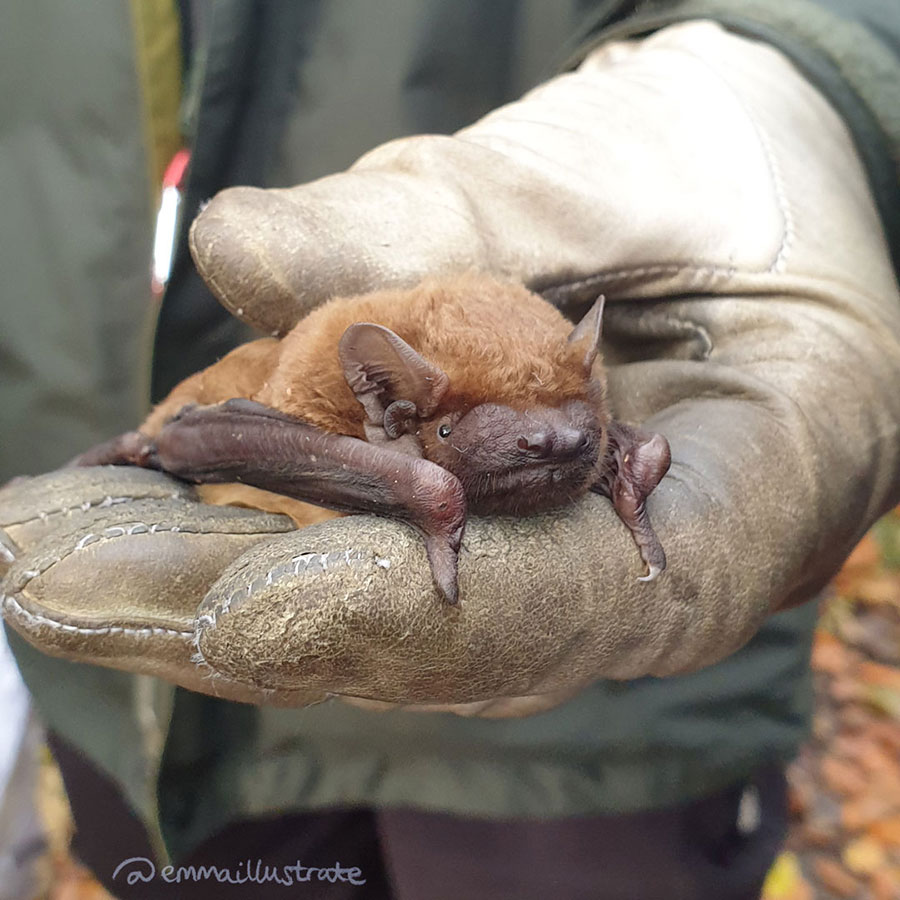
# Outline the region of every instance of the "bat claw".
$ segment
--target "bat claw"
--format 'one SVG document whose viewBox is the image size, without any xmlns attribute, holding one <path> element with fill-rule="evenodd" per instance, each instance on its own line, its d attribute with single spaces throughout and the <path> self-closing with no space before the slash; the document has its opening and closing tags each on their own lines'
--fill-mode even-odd
<svg viewBox="0 0 900 900">
<path fill-rule="evenodd" d="M 458 552 L 444 536 L 438 535 L 428 535 L 425 539 L 425 545 L 435 585 L 444 601 L 450 605 L 457 605 L 459 598 L 458 573 Z"/>
<path fill-rule="evenodd" d="M 663 570 L 662 566 L 650 565 L 648 574 L 644 576 L 638 577 L 637 581 L 644 582 L 650 582 L 655 580 L 660 575 Z"/>
</svg>

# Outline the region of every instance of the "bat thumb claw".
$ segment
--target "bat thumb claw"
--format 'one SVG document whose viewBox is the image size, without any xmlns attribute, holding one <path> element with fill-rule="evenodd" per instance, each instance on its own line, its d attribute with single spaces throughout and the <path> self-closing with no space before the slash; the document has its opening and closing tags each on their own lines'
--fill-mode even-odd
<svg viewBox="0 0 900 900">
<path fill-rule="evenodd" d="M 637 580 L 641 582 L 649 582 L 655 580 L 660 575 L 663 570 L 663 568 L 659 566 L 650 564 L 649 571 L 647 575 L 639 577 Z"/>
<path fill-rule="evenodd" d="M 449 604 L 456 605 L 459 598 L 458 575 L 458 554 L 446 537 L 441 536 L 426 536 L 425 545 L 435 584 L 443 600 Z"/>
</svg>

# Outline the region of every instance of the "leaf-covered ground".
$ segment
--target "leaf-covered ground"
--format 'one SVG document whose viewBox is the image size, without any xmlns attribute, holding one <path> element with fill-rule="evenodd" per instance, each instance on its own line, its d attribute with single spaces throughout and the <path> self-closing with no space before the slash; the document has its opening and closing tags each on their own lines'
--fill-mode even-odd
<svg viewBox="0 0 900 900">
<path fill-rule="evenodd" d="M 829 591 L 815 639 L 813 658 L 817 698 L 812 737 L 790 770 L 792 825 L 786 845 L 767 881 L 763 900 L 900 900 L 900 508 L 882 520 L 856 549 Z M 108 895 L 65 853 L 69 827 L 61 787 L 49 763 L 40 789 L 42 810 L 51 827 L 50 866 L 53 884 L 45 900 L 108 900 Z"/>
<path fill-rule="evenodd" d="M 900 508 L 880 521 L 854 552 L 831 587 L 816 634 L 813 657 L 817 697 L 812 736 L 790 771 L 792 825 L 786 848 L 769 875 L 764 900 L 900 900 Z"/>
</svg>

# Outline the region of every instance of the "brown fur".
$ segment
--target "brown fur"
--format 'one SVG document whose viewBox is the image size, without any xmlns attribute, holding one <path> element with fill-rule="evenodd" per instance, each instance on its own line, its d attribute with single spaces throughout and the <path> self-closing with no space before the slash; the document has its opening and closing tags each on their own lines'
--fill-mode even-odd
<svg viewBox="0 0 900 900">
<path fill-rule="evenodd" d="M 201 500 L 205 503 L 216 505 L 227 505 L 259 510 L 289 516 L 301 528 L 315 523 L 339 517 L 341 513 L 248 485 L 233 483 L 227 484 L 201 484 L 197 486 L 197 492 Z"/>
<path fill-rule="evenodd" d="M 189 377 L 178 384 L 163 401 L 156 405 L 138 430 L 154 438 L 165 423 L 187 404 L 210 405 L 232 398 L 251 399 L 267 381 L 278 362 L 279 342 L 273 338 L 263 338 L 238 347 L 213 365 Z"/>
<path fill-rule="evenodd" d="M 333 299 L 302 320 L 281 342 L 278 366 L 267 383 L 253 398 L 260 402 L 305 419 L 329 431 L 363 437 L 364 412 L 347 384 L 337 354 L 337 345 L 346 328 L 356 322 L 374 322 L 392 330 L 425 358 L 448 374 L 450 386 L 434 416 L 465 409 L 489 400 L 523 410 L 536 405 L 556 406 L 565 399 L 584 398 L 585 378 L 577 348 L 565 342 L 573 326 L 546 301 L 522 287 L 470 273 L 453 279 L 429 280 L 410 291 L 385 291 L 362 296 Z"/>
</svg>

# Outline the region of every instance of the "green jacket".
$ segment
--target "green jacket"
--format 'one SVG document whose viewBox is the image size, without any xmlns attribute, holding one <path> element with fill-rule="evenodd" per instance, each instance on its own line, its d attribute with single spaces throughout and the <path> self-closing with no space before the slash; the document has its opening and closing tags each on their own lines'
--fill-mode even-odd
<svg viewBox="0 0 900 900">
<path fill-rule="evenodd" d="M 288 185 L 338 171 L 375 144 L 408 133 L 454 131 L 576 60 L 594 41 L 642 33 L 683 18 L 709 17 L 778 45 L 825 91 L 850 124 L 870 173 L 896 260 L 900 258 L 897 171 L 900 143 L 900 9 L 877 0 L 690 0 L 641 4 L 571 0 L 409 0 L 392 4 L 220 0 L 180 32 L 171 0 L 136 0 L 130 6 L 41 0 L 0 27 L 0 60 L 19 89 L 0 139 L 0 172 L 15 161 L 16 181 L 6 199 L 0 255 L 8 281 L 0 348 L 3 431 L 0 477 L 43 470 L 141 419 L 141 384 L 151 342 L 141 323 L 157 318 L 152 394 L 159 397 L 183 376 L 212 361 L 244 336 L 198 280 L 182 239 L 169 288 L 158 318 L 147 295 L 153 183 L 176 143 L 173 75 L 183 52 L 190 59 L 181 126 L 193 148 L 186 221 L 203 200 L 228 184 Z M 598 683 L 560 708 L 527 720 L 467 720 L 448 715 L 374 714 L 333 703 L 300 711 L 252 708 L 174 689 L 158 681 L 43 657 L 10 634 L 17 658 L 45 721 L 114 778 L 150 827 L 177 854 L 236 818 L 335 805 L 409 806 L 483 816 L 557 816 L 650 808 L 678 803 L 734 782 L 765 761 L 790 759 L 807 730 L 811 708 L 808 656 L 816 608 L 810 605 L 772 618 L 749 645 L 726 661 L 689 677 Z"/>
</svg>

